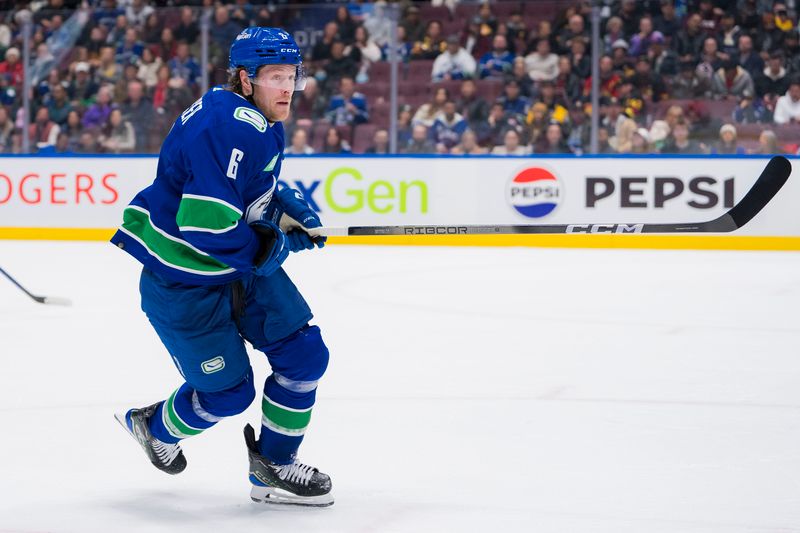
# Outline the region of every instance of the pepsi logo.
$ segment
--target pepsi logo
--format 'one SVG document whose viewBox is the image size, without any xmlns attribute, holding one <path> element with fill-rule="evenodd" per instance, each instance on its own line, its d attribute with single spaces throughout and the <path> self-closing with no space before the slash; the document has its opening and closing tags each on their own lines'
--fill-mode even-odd
<svg viewBox="0 0 800 533">
<path fill-rule="evenodd" d="M 532 167 L 519 172 L 509 184 L 507 190 L 507 198 L 510 204 L 517 212 L 526 217 L 533 218 L 544 217 L 553 211 L 559 204 L 561 197 L 561 189 L 558 179 L 548 170 L 538 167 Z"/>
</svg>

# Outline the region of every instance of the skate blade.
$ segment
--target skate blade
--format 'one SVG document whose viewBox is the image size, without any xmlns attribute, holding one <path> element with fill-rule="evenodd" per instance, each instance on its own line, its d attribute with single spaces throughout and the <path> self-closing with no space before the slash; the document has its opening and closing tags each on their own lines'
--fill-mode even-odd
<svg viewBox="0 0 800 533">
<path fill-rule="evenodd" d="M 133 432 L 128 426 L 126 420 L 126 413 L 114 413 L 114 417 L 119 423 L 127 434 L 141 447 L 141 444 L 136 436 Z"/>
<path fill-rule="evenodd" d="M 114 413 L 114 417 L 127 433 L 136 440 L 135 436 L 128 427 L 126 420 L 126 413 Z"/>
<path fill-rule="evenodd" d="M 275 505 L 288 505 L 312 507 L 327 507 L 334 503 L 333 495 L 330 493 L 317 496 L 309 496 L 305 497 L 295 495 L 287 491 L 278 488 L 268 487 L 253 486 L 251 492 L 251 498 L 254 502 Z"/>
</svg>

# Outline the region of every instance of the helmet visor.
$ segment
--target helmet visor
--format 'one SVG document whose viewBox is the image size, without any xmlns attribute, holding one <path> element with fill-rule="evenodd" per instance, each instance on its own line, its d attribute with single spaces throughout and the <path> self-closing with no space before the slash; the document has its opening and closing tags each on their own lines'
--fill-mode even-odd
<svg viewBox="0 0 800 533">
<path fill-rule="evenodd" d="M 283 90 L 301 91 L 306 87 L 307 75 L 304 65 L 297 65 L 293 74 L 289 69 L 275 69 L 265 68 L 260 70 L 256 77 L 250 79 L 253 84 L 269 88 Z"/>
</svg>

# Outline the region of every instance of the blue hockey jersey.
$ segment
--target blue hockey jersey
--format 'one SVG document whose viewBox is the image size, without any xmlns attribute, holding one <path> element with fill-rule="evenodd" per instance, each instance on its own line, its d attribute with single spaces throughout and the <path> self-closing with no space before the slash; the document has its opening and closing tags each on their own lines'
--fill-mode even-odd
<svg viewBox="0 0 800 533">
<path fill-rule="evenodd" d="M 154 182 L 135 196 L 124 211 L 122 224 L 111 240 L 152 270 L 178 282 L 197 284 L 217 284 L 234 280 L 251 271 L 260 245 L 259 237 L 247 224 L 259 219 L 272 198 L 281 166 L 285 141 L 281 122 L 270 124 L 257 108 L 244 98 L 231 91 L 215 88 L 208 92 L 182 113 L 173 125 L 162 146 Z"/>
</svg>

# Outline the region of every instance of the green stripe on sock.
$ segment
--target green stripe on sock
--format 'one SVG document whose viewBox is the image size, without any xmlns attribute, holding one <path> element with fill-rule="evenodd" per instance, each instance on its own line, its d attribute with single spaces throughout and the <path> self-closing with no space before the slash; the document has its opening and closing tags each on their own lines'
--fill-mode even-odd
<svg viewBox="0 0 800 533">
<path fill-rule="evenodd" d="M 124 211 L 121 230 L 137 239 L 153 255 L 165 264 L 177 269 L 203 275 L 219 275 L 235 271 L 221 262 L 192 248 L 189 244 L 168 238 L 157 228 L 151 222 L 147 211 L 142 208 L 129 206 Z"/>
<path fill-rule="evenodd" d="M 176 222 L 180 228 L 190 227 L 215 231 L 230 229 L 241 219 L 242 213 L 223 203 L 216 201 L 212 198 L 207 199 L 183 196 L 176 217 Z"/>
<path fill-rule="evenodd" d="M 311 416 L 311 408 L 300 411 L 293 411 L 272 402 L 264 395 L 262 402 L 262 410 L 264 417 L 277 427 L 287 431 L 296 432 L 303 431 L 309 425 Z"/>
<path fill-rule="evenodd" d="M 167 415 L 164 420 L 168 430 L 176 437 L 181 438 L 185 438 L 200 434 L 203 430 L 190 427 L 183 421 L 181 419 L 175 410 L 174 403 L 174 399 L 178 391 L 177 389 L 168 399 L 163 409 Z"/>
</svg>

